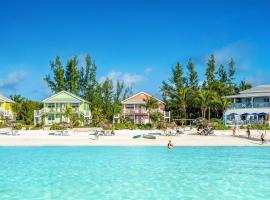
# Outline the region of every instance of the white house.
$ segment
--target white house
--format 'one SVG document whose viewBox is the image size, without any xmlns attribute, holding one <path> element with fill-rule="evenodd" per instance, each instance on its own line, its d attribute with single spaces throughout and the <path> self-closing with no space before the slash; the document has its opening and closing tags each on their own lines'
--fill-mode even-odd
<svg viewBox="0 0 270 200">
<path fill-rule="evenodd" d="M 231 105 L 226 111 L 224 115 L 224 120 L 225 124 L 231 125 L 236 124 L 248 124 L 264 122 L 270 122 L 270 85 L 262 85 L 243 91 L 236 95 L 226 96 L 225 98 L 231 99 L 232 103 Z"/>
</svg>

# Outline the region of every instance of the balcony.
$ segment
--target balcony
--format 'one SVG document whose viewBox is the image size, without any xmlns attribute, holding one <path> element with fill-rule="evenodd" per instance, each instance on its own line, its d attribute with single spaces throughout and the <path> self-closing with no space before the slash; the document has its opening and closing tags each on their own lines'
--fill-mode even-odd
<svg viewBox="0 0 270 200">
<path fill-rule="evenodd" d="M 13 115 L 11 111 L 3 109 L 0 109 L 0 113 L 6 118 L 8 118 L 12 119 L 13 117 Z"/>
<path fill-rule="evenodd" d="M 254 108 L 269 108 L 270 106 L 270 102 L 246 102 L 244 103 L 235 103 L 231 104 L 230 109 L 239 109 Z"/>
<path fill-rule="evenodd" d="M 147 115 L 148 113 L 148 111 L 144 109 L 134 109 L 136 110 L 132 109 L 125 109 L 124 112 L 125 115 L 135 115 L 133 114 L 137 115 L 135 114 L 142 115 Z"/>
</svg>

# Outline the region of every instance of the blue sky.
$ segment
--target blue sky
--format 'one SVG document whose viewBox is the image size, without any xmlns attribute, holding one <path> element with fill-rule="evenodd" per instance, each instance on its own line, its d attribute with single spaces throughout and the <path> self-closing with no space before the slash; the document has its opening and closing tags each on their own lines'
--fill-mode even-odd
<svg viewBox="0 0 270 200">
<path fill-rule="evenodd" d="M 43 77 L 50 72 L 49 61 L 60 55 L 64 61 L 75 54 L 81 59 L 88 53 L 93 57 L 98 67 L 98 76 L 101 81 L 105 77 L 125 80 L 134 87 L 134 92 L 143 90 L 158 96 L 162 80 L 167 79 L 170 75 L 171 69 L 178 60 L 184 67 L 188 59 L 192 57 L 202 80 L 206 65 L 207 58 L 211 53 L 215 53 L 218 63 L 226 64 L 231 56 L 236 60 L 237 74 L 237 81 L 246 80 L 255 85 L 269 83 L 270 67 L 270 1 L 245 0 L 231 1 L 179 1 L 142 0 L 124 1 L 47 1 L 1 1 L 0 24 L 0 93 L 7 95 L 18 93 L 35 100 L 40 100 L 49 95 L 49 90 L 43 81 Z"/>
</svg>

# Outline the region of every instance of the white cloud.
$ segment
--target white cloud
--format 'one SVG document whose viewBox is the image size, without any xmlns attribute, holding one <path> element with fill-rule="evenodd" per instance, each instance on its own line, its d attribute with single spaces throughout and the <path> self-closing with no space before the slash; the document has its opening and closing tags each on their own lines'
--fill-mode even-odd
<svg viewBox="0 0 270 200">
<path fill-rule="evenodd" d="M 13 72 L 9 74 L 5 77 L 6 76 L 2 76 L 0 79 L 0 87 L 1 89 L 10 90 L 15 89 L 17 85 L 21 83 L 21 81 L 25 80 L 27 73 L 24 71 L 16 71 L 14 72 Z"/>
<path fill-rule="evenodd" d="M 132 86 L 137 84 L 141 82 L 146 79 L 146 78 L 150 73 L 152 70 L 152 68 L 145 68 L 144 72 L 142 74 L 138 74 L 126 73 L 119 71 L 114 71 L 114 70 L 110 72 L 106 75 L 101 77 L 100 80 L 100 82 L 102 82 L 106 80 L 106 78 L 112 79 L 115 84 L 118 81 L 122 81 L 128 86 Z"/>
<path fill-rule="evenodd" d="M 252 61 L 254 58 L 254 49 L 251 43 L 240 41 L 232 43 L 231 43 L 221 48 L 214 51 L 213 53 L 215 57 L 218 64 L 228 64 L 228 63 L 232 57 L 235 60 L 236 64 L 237 70 L 243 71 L 247 71 L 251 69 L 252 67 Z"/>
</svg>

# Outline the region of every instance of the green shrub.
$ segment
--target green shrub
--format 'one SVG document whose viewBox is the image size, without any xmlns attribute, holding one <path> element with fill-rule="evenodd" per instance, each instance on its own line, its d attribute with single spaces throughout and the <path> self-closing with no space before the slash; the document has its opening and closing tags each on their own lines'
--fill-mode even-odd
<svg viewBox="0 0 270 200">
<path fill-rule="evenodd" d="M 117 124 L 113 124 L 115 125 L 113 126 L 115 130 L 122 130 L 126 128 L 125 124 L 123 123 L 115 123 Z"/>
<path fill-rule="evenodd" d="M 44 125 L 43 127 L 43 124 L 37 124 L 30 129 L 32 130 L 38 130 L 43 129 Z"/>
<path fill-rule="evenodd" d="M 230 127 L 223 124 L 215 124 L 212 128 L 215 130 L 230 130 L 231 128 Z"/>
<path fill-rule="evenodd" d="M 22 130 L 23 126 L 20 124 L 16 124 L 12 125 L 12 130 Z"/>
<path fill-rule="evenodd" d="M 50 130 L 66 130 L 66 127 L 65 126 L 61 126 L 56 124 L 53 124 L 50 128 Z"/>
</svg>

